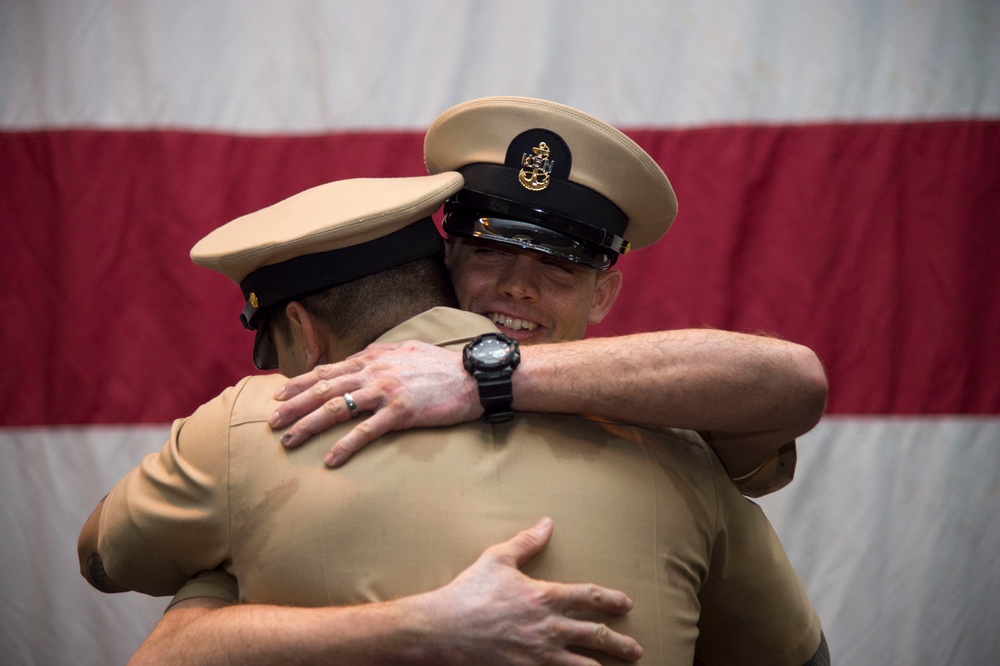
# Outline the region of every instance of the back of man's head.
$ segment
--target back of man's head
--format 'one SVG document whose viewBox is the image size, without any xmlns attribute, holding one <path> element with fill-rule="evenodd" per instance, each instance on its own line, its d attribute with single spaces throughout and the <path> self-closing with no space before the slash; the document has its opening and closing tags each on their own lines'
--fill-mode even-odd
<svg viewBox="0 0 1000 666">
<path fill-rule="evenodd" d="M 272 316 L 281 331 L 281 312 L 286 304 L 297 299 L 334 333 L 359 349 L 393 326 L 435 305 L 454 305 L 454 298 L 441 261 L 443 242 L 430 216 L 448 197 L 462 187 L 462 176 L 450 172 L 427 177 L 343 180 L 318 186 L 224 225 L 198 242 L 191 252 L 193 262 L 224 274 L 241 287 L 246 303 L 240 318 L 246 328 L 257 331 L 254 349 L 254 364 L 263 370 L 277 367 L 276 348 L 268 333 Z"/>
<path fill-rule="evenodd" d="M 401 266 L 338 285 L 317 293 L 296 299 L 312 314 L 317 317 L 340 342 L 343 348 L 359 351 L 398 324 L 432 308 L 441 306 L 457 307 L 457 301 L 447 272 L 442 252 Z M 282 307 L 277 307 L 268 315 L 266 325 L 270 325 L 288 343 L 291 338 L 291 324 Z"/>
</svg>

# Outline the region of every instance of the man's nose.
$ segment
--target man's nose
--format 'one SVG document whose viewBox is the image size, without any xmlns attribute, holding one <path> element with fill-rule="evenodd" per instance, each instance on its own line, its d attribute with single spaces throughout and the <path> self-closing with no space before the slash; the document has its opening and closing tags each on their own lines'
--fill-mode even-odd
<svg viewBox="0 0 1000 666">
<path fill-rule="evenodd" d="M 519 300 L 533 302 L 538 301 L 539 291 L 534 269 L 534 259 L 521 255 L 516 255 L 509 263 L 498 281 L 497 290 L 499 294 Z"/>
</svg>

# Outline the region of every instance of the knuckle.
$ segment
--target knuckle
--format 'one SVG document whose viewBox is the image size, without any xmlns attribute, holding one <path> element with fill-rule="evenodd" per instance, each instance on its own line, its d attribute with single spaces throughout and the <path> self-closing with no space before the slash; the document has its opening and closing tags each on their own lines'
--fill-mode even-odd
<svg viewBox="0 0 1000 666">
<path fill-rule="evenodd" d="M 320 431 L 320 429 L 316 427 L 312 419 L 307 417 L 300 420 L 293 428 L 298 438 L 306 438 Z"/>
<path fill-rule="evenodd" d="M 535 595 L 538 603 L 543 606 L 549 608 L 557 609 L 563 606 L 564 595 L 559 587 L 554 585 L 545 585 L 539 584 L 536 589 Z"/>
<path fill-rule="evenodd" d="M 609 643 L 611 639 L 611 631 L 607 625 L 602 623 L 596 623 L 592 631 L 593 635 L 592 637 L 596 646 L 603 647 Z"/>
<path fill-rule="evenodd" d="M 382 354 L 382 350 L 375 348 L 369 348 L 364 351 L 353 358 L 352 371 L 357 372 L 369 365 L 378 361 Z"/>
<path fill-rule="evenodd" d="M 327 380 L 323 380 L 318 382 L 312 386 L 311 391 L 313 394 L 321 397 L 326 395 L 330 392 L 331 388 L 330 384 Z"/>
<path fill-rule="evenodd" d="M 387 401 L 386 407 L 398 418 L 399 418 L 404 422 L 410 422 L 416 414 L 415 409 L 403 399 L 398 396 Z"/>
<path fill-rule="evenodd" d="M 374 433 L 374 429 L 369 419 L 360 423 L 355 427 L 355 431 L 359 434 L 366 439 L 371 439 Z"/>
</svg>

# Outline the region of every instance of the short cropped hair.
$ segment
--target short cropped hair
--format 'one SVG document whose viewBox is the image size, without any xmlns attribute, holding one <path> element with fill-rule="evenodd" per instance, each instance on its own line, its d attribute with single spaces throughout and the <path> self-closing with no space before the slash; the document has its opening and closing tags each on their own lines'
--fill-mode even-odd
<svg viewBox="0 0 1000 666">
<path fill-rule="evenodd" d="M 410 318 L 437 306 L 457 307 L 457 300 L 445 266 L 443 254 L 439 254 L 411 262 L 395 268 L 345 283 L 305 297 L 293 299 L 302 304 L 309 313 L 317 317 L 339 340 L 351 344 L 359 351 L 390 329 Z M 272 327 L 272 335 L 277 332 L 287 344 L 291 339 L 291 325 L 285 312 L 286 302 L 273 310 L 265 324 Z"/>
</svg>

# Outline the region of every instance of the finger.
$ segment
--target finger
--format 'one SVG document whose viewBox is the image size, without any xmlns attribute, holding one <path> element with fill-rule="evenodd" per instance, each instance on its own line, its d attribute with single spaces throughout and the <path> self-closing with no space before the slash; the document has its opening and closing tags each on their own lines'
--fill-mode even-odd
<svg viewBox="0 0 1000 666">
<path fill-rule="evenodd" d="M 503 564 L 519 568 L 525 564 L 544 549 L 552 535 L 553 524 L 551 518 L 543 517 L 533 527 L 523 530 L 507 541 L 490 547 L 486 552 L 490 554 Z"/>
<path fill-rule="evenodd" d="M 623 592 L 593 584 L 567 584 L 549 583 L 556 587 L 562 611 L 601 611 L 621 615 L 630 611 L 633 605 L 631 599 Z"/>
<path fill-rule="evenodd" d="M 283 427 L 294 422 L 298 419 L 317 411 L 325 404 L 343 395 L 349 389 L 341 390 L 343 383 L 334 382 L 329 380 L 321 380 L 311 386 L 304 392 L 281 403 L 270 416 L 268 420 L 268 425 L 274 429 Z"/>
<path fill-rule="evenodd" d="M 280 388 L 274 393 L 274 398 L 278 400 L 286 400 L 300 394 L 324 378 L 321 374 L 332 374 L 328 365 L 317 366 L 317 367 L 310 371 L 290 379 Z"/>
<path fill-rule="evenodd" d="M 278 400 L 286 400 L 296 396 L 307 390 L 321 380 L 329 380 L 357 373 L 385 353 L 393 350 L 404 344 L 399 342 L 373 344 L 339 362 L 317 366 L 311 371 L 290 379 L 274 393 L 274 398 Z"/>
<path fill-rule="evenodd" d="M 355 453 L 374 440 L 393 429 L 391 417 L 387 416 L 387 410 L 381 410 L 356 426 L 345 436 L 335 443 L 325 458 L 325 464 L 332 468 L 340 467 Z"/>
<path fill-rule="evenodd" d="M 569 637 L 566 644 L 604 653 L 628 661 L 634 661 L 642 657 L 643 650 L 640 644 L 633 638 L 612 630 L 606 624 L 583 621 L 569 620 L 567 626 Z"/>
<path fill-rule="evenodd" d="M 362 362 L 360 357 L 364 352 L 358 354 L 338 363 L 319 365 L 308 372 L 289 379 L 284 385 L 275 392 L 274 398 L 278 400 L 287 400 L 305 392 L 321 381 L 334 379 L 357 372 L 360 368 Z"/>
<path fill-rule="evenodd" d="M 291 448 L 301 445 L 313 435 L 322 432 L 339 423 L 349 420 L 353 417 L 345 398 L 341 395 L 323 403 L 320 407 L 300 419 L 287 431 L 282 436 L 281 441 L 282 445 Z"/>
<path fill-rule="evenodd" d="M 549 666 L 601 666 L 600 662 L 586 656 L 565 650 L 547 657 L 538 663 L 543 663 Z"/>
</svg>

